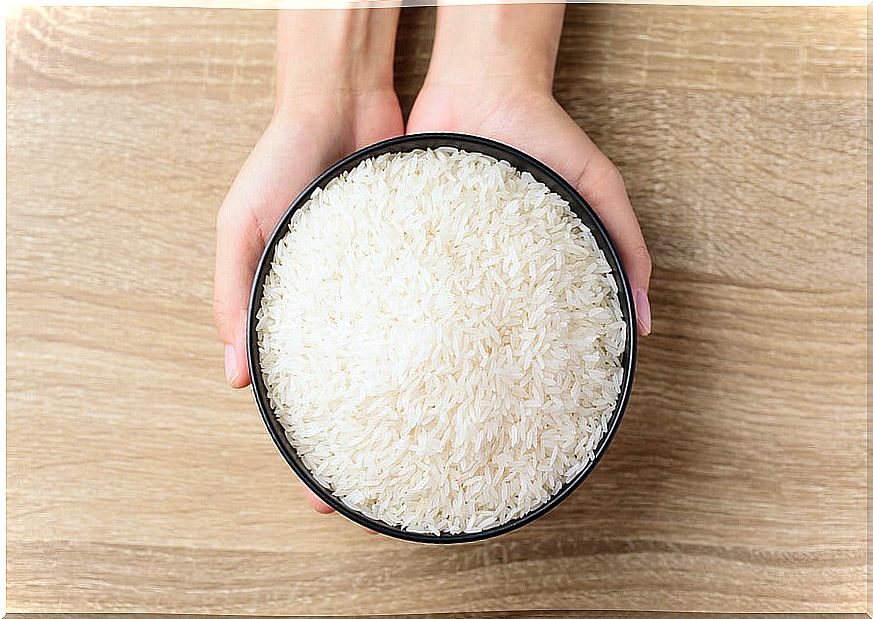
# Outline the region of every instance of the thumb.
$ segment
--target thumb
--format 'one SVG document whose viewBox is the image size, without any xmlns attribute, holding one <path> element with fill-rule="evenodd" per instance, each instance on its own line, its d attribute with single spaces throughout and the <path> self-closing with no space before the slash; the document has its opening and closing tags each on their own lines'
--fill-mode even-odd
<svg viewBox="0 0 873 619">
<path fill-rule="evenodd" d="M 541 159 L 572 184 L 586 200 L 599 217 L 614 243 L 627 272 L 636 311 L 639 330 L 643 336 L 651 332 L 651 313 L 648 294 L 652 263 L 643 235 L 628 196 L 622 176 L 618 170 L 572 119 L 552 100 L 547 126 L 549 130 L 544 133 L 548 138 L 545 142 L 536 142 L 534 147 L 530 148 L 530 154 Z"/>
<path fill-rule="evenodd" d="M 250 210 L 235 209 L 227 200 L 219 212 L 217 221 L 214 293 L 213 304 L 214 320 L 224 347 L 224 363 L 227 382 L 234 388 L 244 388 L 250 381 L 247 359 L 246 336 L 247 310 L 252 278 L 263 247 L 263 241 L 256 222 L 250 220 L 246 215 Z M 232 198 L 234 191 L 230 192 L 228 200 Z"/>
<path fill-rule="evenodd" d="M 600 218 L 615 243 L 622 262 L 626 268 L 637 315 L 637 321 L 642 335 L 648 335 L 651 331 L 651 311 L 648 296 L 649 282 L 652 270 L 652 261 L 638 221 L 631 205 L 623 179 L 617 168 L 598 150 L 594 150 L 587 165 L 577 177 L 576 186 L 579 191 L 588 201 Z"/>
<path fill-rule="evenodd" d="M 231 387 L 242 388 L 250 383 L 246 342 L 247 309 L 253 276 L 268 236 L 283 212 L 309 179 L 317 173 L 320 161 L 311 156 L 312 150 L 285 122 L 273 121 L 258 141 L 230 188 L 217 216 L 213 311 L 214 320 L 225 348 L 224 356 L 226 377 Z"/>
</svg>

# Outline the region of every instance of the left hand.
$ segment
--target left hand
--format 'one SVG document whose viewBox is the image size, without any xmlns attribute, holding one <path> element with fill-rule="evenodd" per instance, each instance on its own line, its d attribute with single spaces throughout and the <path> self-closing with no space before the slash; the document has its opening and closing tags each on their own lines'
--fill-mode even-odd
<svg viewBox="0 0 873 619">
<path fill-rule="evenodd" d="M 556 52 L 562 7 L 536 5 L 514 6 L 441 7 L 433 56 L 427 78 L 408 119 L 407 133 L 450 131 L 479 135 L 508 144 L 537 158 L 570 182 L 588 202 L 604 224 L 616 246 L 628 274 L 637 312 L 637 321 L 642 336 L 651 332 L 651 317 L 648 294 L 652 263 L 644 238 L 619 171 L 552 96 L 552 69 Z"/>
</svg>

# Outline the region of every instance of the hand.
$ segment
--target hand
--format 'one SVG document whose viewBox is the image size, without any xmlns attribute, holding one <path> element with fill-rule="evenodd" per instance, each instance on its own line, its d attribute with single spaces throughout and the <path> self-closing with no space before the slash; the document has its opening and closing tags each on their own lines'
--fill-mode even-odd
<svg viewBox="0 0 873 619">
<path fill-rule="evenodd" d="M 446 131 L 476 134 L 508 144 L 538 158 L 573 185 L 595 210 L 615 243 L 628 274 L 635 303 L 640 332 L 645 336 L 652 329 L 648 295 L 651 261 L 641 230 L 629 200 L 621 174 L 551 95 L 553 70 L 563 11 L 561 5 L 496 6 L 440 7 L 438 14 L 434 51 L 425 83 L 413 107 L 407 125 L 407 133 Z"/>
<path fill-rule="evenodd" d="M 238 174 L 217 214 L 214 308 L 214 319 L 225 347 L 224 358 L 227 382 L 236 389 L 249 385 L 245 332 L 248 302 L 253 275 L 265 245 L 278 220 L 301 190 L 328 166 L 356 149 L 403 133 L 403 118 L 392 84 L 393 43 L 398 11 L 383 9 L 376 11 L 289 11 L 280 13 L 277 101 L 273 118 Z M 306 488 L 312 506 L 322 514 L 333 511 Z"/>
</svg>

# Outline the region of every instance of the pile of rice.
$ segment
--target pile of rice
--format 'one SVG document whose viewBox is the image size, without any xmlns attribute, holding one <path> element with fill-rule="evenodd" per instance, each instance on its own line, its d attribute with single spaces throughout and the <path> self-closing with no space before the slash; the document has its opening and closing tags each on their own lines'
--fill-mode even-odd
<svg viewBox="0 0 873 619">
<path fill-rule="evenodd" d="M 626 326 L 619 307 L 615 280 L 589 229 L 571 212 L 566 202 L 528 174 L 485 155 L 441 148 L 386 155 L 366 160 L 317 191 L 295 215 L 285 236 L 279 241 L 265 284 L 257 324 L 262 372 L 273 408 L 289 439 L 315 478 L 352 509 L 405 530 L 436 534 L 480 531 L 522 516 L 541 505 L 586 467 L 605 432 L 620 391 Z"/>
</svg>

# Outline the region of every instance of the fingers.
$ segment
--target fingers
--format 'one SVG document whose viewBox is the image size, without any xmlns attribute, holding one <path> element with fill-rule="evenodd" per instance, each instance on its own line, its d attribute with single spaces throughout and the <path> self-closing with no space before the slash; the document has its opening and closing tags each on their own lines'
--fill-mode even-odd
<svg viewBox="0 0 873 619">
<path fill-rule="evenodd" d="M 313 509 L 320 514 L 330 514 L 335 511 L 318 497 L 308 486 L 303 485 L 304 490 L 308 501 Z M 375 535 L 378 533 L 365 527 L 361 527 L 366 534 Z"/>
<path fill-rule="evenodd" d="M 628 274 L 637 314 L 637 321 L 642 335 L 648 335 L 651 330 L 651 313 L 648 298 L 648 290 L 652 267 L 651 259 L 640 226 L 630 202 L 622 176 L 618 170 L 606 156 L 595 147 L 591 157 L 576 179 L 575 187 L 584 196 L 603 223 L 615 244 Z"/>
<path fill-rule="evenodd" d="M 225 347 L 224 356 L 226 380 L 234 388 L 243 388 L 250 383 L 247 358 L 246 337 L 247 308 L 253 275 L 263 250 L 265 240 L 283 211 L 313 174 L 318 163 L 303 165 L 293 157 L 299 152 L 308 153 L 310 148 L 282 125 L 275 122 L 268 127 L 238 174 L 218 212 L 216 231 L 216 245 L 213 306 L 215 323 Z"/>
<path fill-rule="evenodd" d="M 648 297 L 648 291 L 652 265 L 647 246 L 627 193 L 623 179 L 619 171 L 568 115 L 561 110 L 558 115 L 560 119 L 554 126 L 559 130 L 548 134 L 553 138 L 548 142 L 539 144 L 532 154 L 538 155 L 574 186 L 590 205 L 602 222 L 614 243 L 627 272 L 637 316 L 637 322 L 641 336 L 651 333 L 651 313 Z"/>
<path fill-rule="evenodd" d="M 308 501 L 315 511 L 321 514 L 329 514 L 335 511 L 323 501 L 308 487 L 304 485 L 303 487 Z"/>
<path fill-rule="evenodd" d="M 651 313 L 648 298 L 648 291 L 652 265 L 648 249 L 619 171 L 550 95 L 544 102 L 541 97 L 534 97 L 531 109 L 538 112 L 525 117 L 526 123 L 521 130 L 506 124 L 502 129 L 510 132 L 509 136 L 501 133 L 489 136 L 509 143 L 543 161 L 564 178 L 571 182 L 600 218 L 615 245 L 622 263 L 626 268 L 636 311 L 640 334 L 647 335 L 651 330 Z"/>
<path fill-rule="evenodd" d="M 215 273 L 213 306 L 215 322 L 221 339 L 225 346 L 224 355 L 225 373 L 228 384 L 235 388 L 245 387 L 250 381 L 248 369 L 245 332 L 246 327 L 248 298 L 253 274 L 262 249 L 262 242 L 255 223 L 246 220 L 245 214 L 247 210 L 235 207 L 233 200 L 235 193 L 232 189 L 220 211 L 217 223 Z"/>
</svg>

